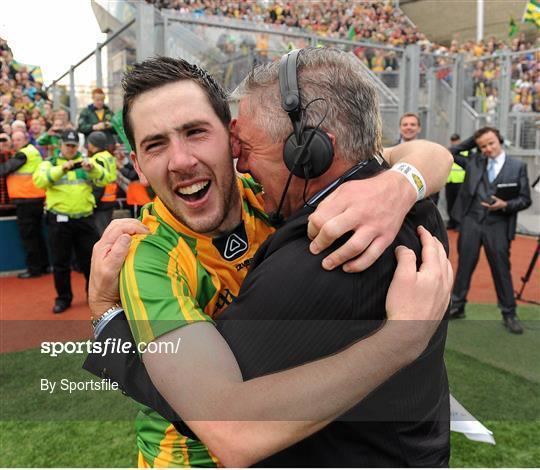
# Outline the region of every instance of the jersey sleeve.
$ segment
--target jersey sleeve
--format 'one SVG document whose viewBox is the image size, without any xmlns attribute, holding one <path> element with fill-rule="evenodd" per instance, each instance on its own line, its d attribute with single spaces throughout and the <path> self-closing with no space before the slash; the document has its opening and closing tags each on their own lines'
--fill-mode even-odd
<svg viewBox="0 0 540 470">
<path fill-rule="evenodd" d="M 164 334 L 195 322 L 214 322 L 201 308 L 191 291 L 189 274 L 180 267 L 179 262 L 182 245 L 180 240 L 177 245 L 168 245 L 161 237 L 154 235 L 134 237 L 120 277 L 120 293 L 123 306 L 134 337 L 140 352 L 144 351 L 146 345 Z"/>
</svg>

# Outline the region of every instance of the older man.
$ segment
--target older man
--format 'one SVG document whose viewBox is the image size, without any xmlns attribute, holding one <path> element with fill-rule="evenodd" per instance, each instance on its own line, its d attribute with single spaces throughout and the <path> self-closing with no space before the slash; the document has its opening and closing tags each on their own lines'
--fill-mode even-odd
<svg viewBox="0 0 540 470">
<path fill-rule="evenodd" d="M 309 257 L 311 263 L 297 257 L 309 252 L 305 216 L 295 236 L 299 245 L 278 262 L 268 283 L 264 282 L 263 261 L 270 253 L 266 248 L 254 256 L 254 252 L 271 231 L 258 200 L 259 190 L 248 178 L 235 182 L 227 141 L 228 109 L 218 85 L 203 71 L 182 61 L 160 59 L 137 65 L 125 80 L 124 120 L 141 180 L 153 186 L 159 198 L 141 217 L 151 230 L 134 240 L 120 280 L 123 303 L 136 343 L 182 342 L 180 356 L 143 352 L 144 363 L 158 389 L 191 430 L 177 421 L 172 425 L 146 407 L 139 422 L 141 464 L 213 465 L 217 456 L 224 465 L 248 466 L 316 432 L 351 407 L 404 365 L 413 361 L 412 374 L 424 375 L 431 364 L 435 368 L 424 378 L 433 382 L 417 397 L 412 394 L 407 409 L 392 419 L 410 420 L 408 432 L 393 423 L 374 433 L 402 443 L 405 449 L 398 457 L 395 446 L 387 452 L 380 447 L 380 439 L 367 440 L 361 453 L 348 453 L 351 441 L 337 442 L 335 465 L 380 463 L 443 464 L 448 458 L 447 399 L 441 351 L 445 331 L 440 330 L 424 358 L 415 361 L 436 328 L 435 322 L 390 322 L 377 332 L 385 316 L 384 299 L 396 264 L 392 249 L 384 251 L 384 266 L 377 264 L 361 277 L 319 268 L 328 251 Z M 277 136 L 265 134 L 257 116 L 248 112 L 267 100 L 242 97 L 239 120 L 233 123 L 234 149 L 240 154 L 238 168 L 262 179 L 265 209 L 276 210 L 279 202 L 287 216 L 303 206 L 303 193 L 307 198 L 334 181 L 343 182 L 342 173 L 353 180 L 381 172 L 384 165 L 376 153 L 380 150 L 380 122 L 373 88 L 359 78 L 347 85 L 361 102 L 350 122 L 355 128 L 336 128 L 335 95 L 323 97 L 329 109 L 308 105 L 307 124 L 324 120 L 323 132 L 336 154 L 326 174 L 311 176 L 307 190 L 303 181 L 294 176 L 289 192 L 283 189 L 290 174 L 281 157 L 288 133 L 281 135 L 280 125 L 287 116 L 279 107 L 271 110 Z M 257 352 L 253 360 L 263 359 L 257 366 L 239 365 L 253 380 L 243 381 L 236 360 L 212 323 L 233 299 L 249 299 L 249 290 L 238 291 L 250 263 L 262 277 L 255 289 L 267 284 L 268 292 L 256 294 L 249 302 L 261 301 L 259 305 L 236 310 L 239 318 L 247 315 L 269 321 L 269 338 L 278 339 L 274 314 L 291 314 L 291 320 L 310 319 L 304 340 L 288 342 L 287 333 L 299 333 L 294 323 L 274 350 L 280 358 L 276 364 Z M 92 310 L 97 313 L 114 299 L 114 276 L 125 239 L 122 235 L 115 243 L 105 242 L 95 249 L 95 273 L 101 273 L 92 282 Z M 422 305 L 413 281 L 409 288 L 399 285 L 404 312 L 389 299 L 388 314 L 391 318 L 439 319 L 446 302 L 427 287 L 421 295 L 427 303 Z M 333 81 L 337 67 L 344 77 L 358 77 L 354 57 L 332 51 L 305 51 L 306 58 L 328 60 Z M 409 219 L 400 240 L 419 250 L 420 244 L 414 233 L 419 220 L 435 228 L 439 220 L 425 201 Z M 390 172 L 372 179 L 374 185 L 405 183 L 402 194 L 387 196 L 415 200 L 415 190 L 402 176 Z M 448 275 L 444 251 L 423 231 L 427 259 L 434 254 L 440 279 Z M 116 375 L 114 363 L 106 368 L 131 394 L 141 397 L 141 384 L 124 369 Z M 237 353 L 245 359 L 238 337 L 249 347 L 250 338 L 229 323 L 220 325 Z M 254 378 L 262 371 L 272 372 L 332 353 L 367 335 L 371 335 L 339 354 L 284 372 Z M 312 337 L 318 326 L 330 327 L 315 349 L 305 350 L 306 338 Z M 294 216 L 266 243 L 283 243 L 280 233 L 287 233 Z M 338 298 L 343 301 L 323 310 L 330 316 L 320 317 L 321 307 Z M 372 298 L 356 299 L 376 284 Z M 277 304 L 291 297 L 297 291 L 299 302 Z M 293 353 L 288 364 L 284 361 L 282 347 Z M 116 316 L 108 325 L 110 332 L 120 326 Z M 305 304 L 306 296 L 319 305 L 317 310 Z M 352 329 L 335 343 L 345 324 Z M 268 84 L 277 87 L 277 69 Z M 348 183 L 369 190 L 370 183 Z M 118 310 L 112 309 L 103 318 L 108 321 Z M 410 252 L 401 248 L 398 257 L 411 256 Z M 94 371 L 104 363 L 92 358 Z M 299 153 L 304 173 L 309 165 Z M 291 275 L 303 276 L 303 281 L 292 281 Z M 434 179 L 443 185 L 445 173 Z M 426 144 L 431 151 L 438 152 L 438 146 Z M 426 446 L 420 457 L 419 440 Z M 342 282 L 345 293 L 333 284 Z M 356 140 L 365 151 L 359 155 Z M 433 390 L 435 395 L 419 406 Z M 181 384 L 182 394 L 172 392 Z M 371 323 L 363 315 L 372 312 Z M 263 338 L 261 348 L 271 345 Z M 309 208 L 320 201 L 310 200 Z M 273 282 L 282 275 L 283 283 Z"/>
</svg>

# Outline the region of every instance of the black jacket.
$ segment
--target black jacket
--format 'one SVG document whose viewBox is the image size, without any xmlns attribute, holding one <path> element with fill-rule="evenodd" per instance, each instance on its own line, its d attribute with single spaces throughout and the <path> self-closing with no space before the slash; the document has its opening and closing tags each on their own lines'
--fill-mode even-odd
<svg viewBox="0 0 540 470">
<path fill-rule="evenodd" d="M 488 215 L 494 221 L 507 221 L 507 239 L 512 240 L 515 236 L 517 220 L 517 212 L 528 208 L 531 204 L 530 189 L 527 174 L 527 167 L 525 163 L 506 155 L 506 160 L 493 184 L 506 185 L 513 184 L 517 185 L 518 196 L 507 200 L 508 206 L 505 211 L 494 211 Z M 456 163 L 463 167 L 466 171 L 466 176 L 452 210 L 452 217 L 460 223 L 470 210 L 479 186 L 485 173 L 487 164 L 487 158 L 477 151 L 469 153 L 469 157 L 464 157 L 459 153 L 467 150 L 471 150 L 477 146 L 472 137 L 449 149 L 452 154 Z"/>
</svg>

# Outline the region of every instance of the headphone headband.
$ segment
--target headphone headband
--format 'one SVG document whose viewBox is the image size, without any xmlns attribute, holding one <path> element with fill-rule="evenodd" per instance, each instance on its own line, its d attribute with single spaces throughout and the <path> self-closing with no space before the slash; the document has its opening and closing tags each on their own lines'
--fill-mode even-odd
<svg viewBox="0 0 540 470">
<path fill-rule="evenodd" d="M 301 106 L 299 90 L 297 79 L 297 61 L 300 49 L 295 49 L 282 57 L 280 61 L 279 74 L 279 81 L 281 96 L 281 106 L 289 115 L 294 114 L 298 115 L 301 110 Z"/>
<path fill-rule="evenodd" d="M 290 172 L 275 213 L 271 214 L 271 222 L 278 226 L 283 220 L 281 213 L 287 191 L 293 175 L 306 180 L 304 191 L 306 191 L 308 180 L 322 175 L 331 165 L 334 152 L 332 143 L 327 134 L 318 129 L 326 116 L 322 118 L 320 123 L 315 128 L 305 127 L 305 116 L 301 104 L 297 73 L 297 63 L 300 49 L 296 49 L 281 57 L 278 74 L 282 108 L 288 115 L 293 127 L 293 131 L 284 142 L 283 153 L 284 162 Z"/>
</svg>

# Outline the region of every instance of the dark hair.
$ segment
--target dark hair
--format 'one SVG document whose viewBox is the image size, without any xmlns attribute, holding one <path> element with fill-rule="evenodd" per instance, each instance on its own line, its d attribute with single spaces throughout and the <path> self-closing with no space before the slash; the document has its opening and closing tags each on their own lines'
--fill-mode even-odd
<svg viewBox="0 0 540 470">
<path fill-rule="evenodd" d="M 191 80 L 200 86 L 207 96 L 214 111 L 227 129 L 232 118 L 227 100 L 227 95 L 221 86 L 203 69 L 182 59 L 177 59 L 169 57 L 155 57 L 133 65 L 133 69 L 126 73 L 122 81 L 122 86 L 124 91 L 123 114 L 123 124 L 126 136 L 133 150 L 135 150 L 135 143 L 132 126 L 129 115 L 134 101 L 141 94 L 168 84 L 184 80 Z"/>
<path fill-rule="evenodd" d="M 498 139 L 501 144 L 505 141 L 504 140 L 500 133 L 500 131 L 496 128 L 487 126 L 480 129 L 479 129 L 474 133 L 473 138 L 475 142 L 482 136 L 490 132 L 494 133 L 495 135 Z"/>
<path fill-rule="evenodd" d="M 451 141 L 460 140 L 460 135 L 456 133 L 455 133 L 451 135 L 450 138 Z"/>
<path fill-rule="evenodd" d="M 415 117 L 417 121 L 418 126 L 421 126 L 421 124 L 419 116 L 416 114 L 411 112 L 407 112 L 400 117 L 399 124 L 401 124 L 402 120 L 406 117 Z"/>
</svg>

